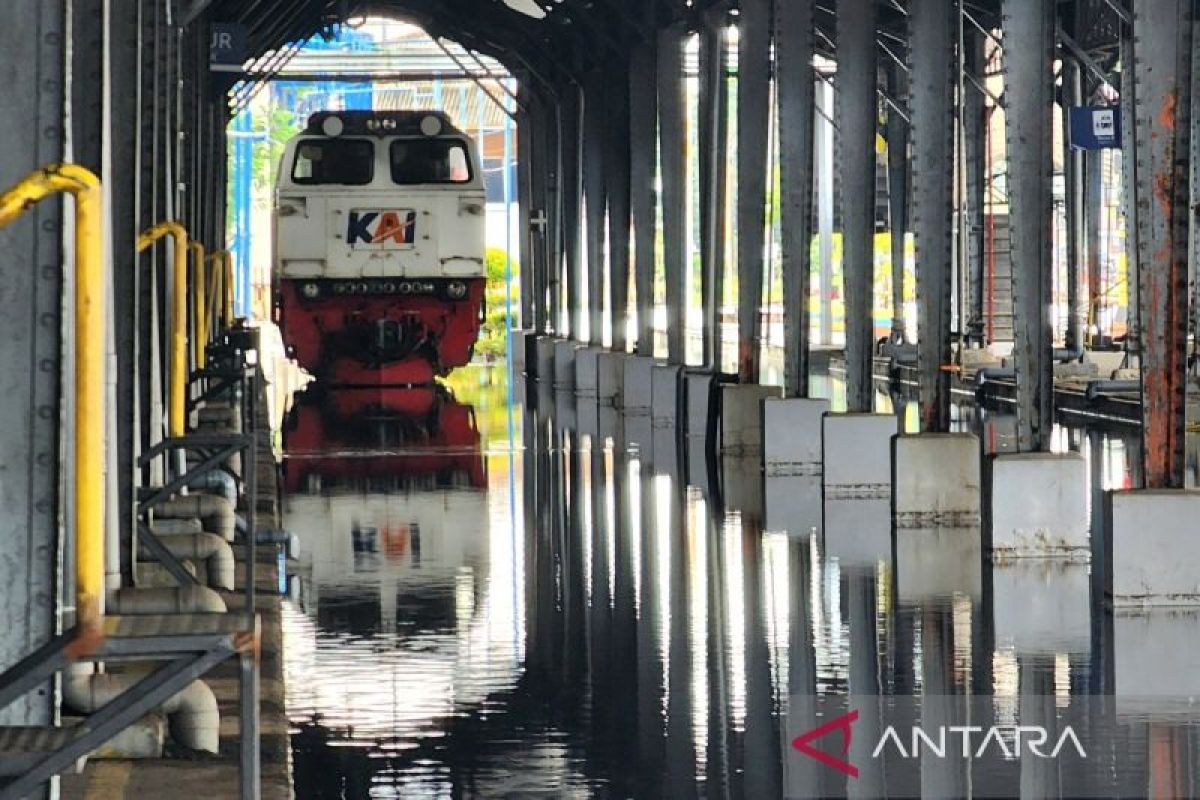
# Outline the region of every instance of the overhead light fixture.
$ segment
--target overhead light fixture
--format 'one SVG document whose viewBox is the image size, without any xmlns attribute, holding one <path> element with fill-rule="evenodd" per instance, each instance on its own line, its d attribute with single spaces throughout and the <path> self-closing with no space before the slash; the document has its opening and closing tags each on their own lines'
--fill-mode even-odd
<svg viewBox="0 0 1200 800">
<path fill-rule="evenodd" d="M 323 133 L 329 137 L 338 137 L 344 132 L 345 126 L 344 122 L 340 116 L 328 116 L 322 122 L 321 128 Z"/>
<path fill-rule="evenodd" d="M 443 128 L 443 124 L 440 118 L 434 115 L 427 115 L 420 120 L 420 131 L 426 136 L 432 137 L 440 134 Z"/>
</svg>

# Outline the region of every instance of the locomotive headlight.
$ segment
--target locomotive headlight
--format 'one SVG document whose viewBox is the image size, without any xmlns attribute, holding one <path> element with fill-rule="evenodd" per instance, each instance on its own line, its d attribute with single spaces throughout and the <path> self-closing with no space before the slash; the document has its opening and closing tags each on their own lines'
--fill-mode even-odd
<svg viewBox="0 0 1200 800">
<path fill-rule="evenodd" d="M 447 286 L 447 295 L 454 300 L 460 300 L 466 297 L 468 289 L 466 284 L 461 281 L 451 281 Z"/>
<path fill-rule="evenodd" d="M 315 283 L 310 282 L 302 285 L 301 292 L 305 298 L 312 299 L 316 299 L 320 293 L 320 287 Z"/>
<path fill-rule="evenodd" d="M 323 133 L 329 137 L 339 137 L 344 131 L 345 125 L 341 117 L 335 116 L 329 116 L 324 119 L 321 126 Z"/>
<path fill-rule="evenodd" d="M 429 115 L 422 118 L 420 122 L 420 129 L 423 134 L 430 137 L 439 135 L 442 131 L 443 127 L 442 121 L 437 116 Z"/>
</svg>

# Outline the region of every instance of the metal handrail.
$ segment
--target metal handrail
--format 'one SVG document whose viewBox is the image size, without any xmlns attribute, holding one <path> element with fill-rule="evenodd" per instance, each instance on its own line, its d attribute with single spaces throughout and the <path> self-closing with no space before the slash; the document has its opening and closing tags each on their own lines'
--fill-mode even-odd
<svg viewBox="0 0 1200 800">
<path fill-rule="evenodd" d="M 76 635 L 71 648 L 76 654 L 89 652 L 103 641 L 105 573 L 104 556 L 105 485 L 104 392 L 106 356 L 105 285 L 103 254 L 103 201 L 100 180 L 86 168 L 70 164 L 55 164 L 34 172 L 0 196 L 0 227 L 5 227 L 38 202 L 56 193 L 70 193 L 75 199 L 74 218 L 76 274 L 74 320 L 75 350 L 74 367 L 76 403 L 74 424 L 75 432 L 74 479 L 76 574 Z"/>
<path fill-rule="evenodd" d="M 187 317 L 187 287 L 188 235 L 186 230 L 179 222 L 167 221 L 155 225 L 138 236 L 136 246 L 138 252 L 144 252 L 165 236 L 172 236 L 174 251 L 173 323 L 171 339 L 172 355 L 170 367 L 169 436 L 180 437 L 185 435 L 187 379 L 187 337 L 186 333 Z"/>
</svg>

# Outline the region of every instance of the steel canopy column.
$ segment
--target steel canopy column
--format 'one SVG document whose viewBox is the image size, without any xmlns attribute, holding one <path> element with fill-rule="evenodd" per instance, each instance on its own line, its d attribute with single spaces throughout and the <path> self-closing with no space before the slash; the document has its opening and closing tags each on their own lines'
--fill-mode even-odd
<svg viewBox="0 0 1200 800">
<path fill-rule="evenodd" d="M 686 101 L 683 68 L 683 30 L 674 25 L 660 31 L 657 70 L 659 109 L 659 144 L 661 165 L 663 238 L 667 346 L 667 358 L 671 363 L 684 364 L 686 360 L 685 276 L 688 268 L 686 242 L 687 174 Z"/>
<path fill-rule="evenodd" d="M 775 25 L 776 87 L 779 126 L 781 206 L 780 211 L 784 328 L 784 386 L 787 397 L 807 397 L 809 386 L 810 314 L 809 300 L 811 279 L 810 249 L 812 237 L 814 104 L 813 43 L 813 0 L 793 0 L 777 4 Z"/>
<path fill-rule="evenodd" d="M 699 56 L 698 139 L 699 146 L 700 252 L 703 303 L 702 364 L 715 372 L 721 369 L 720 309 L 723 293 L 725 232 L 725 203 L 727 179 L 726 167 L 728 135 L 728 87 L 723 13 L 705 15 L 700 38 Z"/>
<path fill-rule="evenodd" d="M 582 341 L 584 309 L 580 301 L 582 285 L 580 253 L 580 236 L 582 181 L 581 169 L 582 147 L 582 116 L 583 112 L 580 87 L 570 83 L 562 91 L 560 105 L 561 143 L 561 205 L 562 238 L 566 279 L 566 299 L 568 319 L 566 335 L 578 341 Z"/>
<path fill-rule="evenodd" d="M 1020 47 L 1007 47 L 1004 54 L 1009 204 L 1010 208 L 1016 387 L 1017 449 L 1022 452 L 1048 450 L 1053 422 L 1053 365 L 1051 213 L 1052 140 L 1054 31 L 1054 0 L 1005 0 L 1003 7 L 1003 28 L 1006 41 L 1022 43 Z"/>
<path fill-rule="evenodd" d="M 1103 245 L 1101 234 L 1103 223 L 1103 150 L 1092 150 L 1084 153 L 1085 175 L 1085 194 L 1086 268 L 1088 303 L 1088 318 L 1094 324 L 1098 319 L 1098 308 L 1100 297 L 1100 277 Z M 1093 330 L 1086 328 L 1084 334 L 1084 343 L 1088 342 Z"/>
<path fill-rule="evenodd" d="M 872 411 L 873 391 L 873 256 L 875 207 L 877 102 L 876 9 L 875 0 L 844 0 L 838 4 L 837 29 L 838 93 L 837 115 L 840 139 L 840 170 L 843 181 L 843 281 L 845 289 L 845 351 L 847 408 L 851 413 Z"/>
<path fill-rule="evenodd" d="M 766 171 L 769 132 L 770 0 L 742 0 L 739 21 L 738 90 L 737 234 L 738 316 L 738 372 L 741 383 L 756 383 L 759 378 L 761 334 L 761 309 L 764 259 Z"/>
<path fill-rule="evenodd" d="M 627 351 L 628 305 L 631 218 L 630 213 L 630 161 L 631 155 L 629 70 L 627 60 L 613 64 L 611 74 L 617 79 L 608 81 L 607 148 L 605 160 L 608 204 L 609 258 L 610 269 L 608 305 L 610 310 L 611 348 L 621 353 Z"/>
<path fill-rule="evenodd" d="M 656 43 L 651 33 L 649 40 L 635 45 L 631 54 L 629 80 L 630 84 L 631 188 L 630 198 L 633 223 L 635 284 L 637 315 L 636 354 L 653 357 L 656 353 L 653 328 L 656 221 L 656 152 L 658 106 L 656 83 L 647 77 L 657 73 Z"/>
<path fill-rule="evenodd" d="M 964 81 L 963 111 L 964 155 L 966 175 L 967 259 L 969 276 L 968 291 L 969 301 L 965 316 L 967 323 L 966 332 L 977 341 L 983 341 L 985 334 L 984 301 L 985 269 L 985 241 L 984 218 L 986 154 L 989 131 L 983 93 Z M 972 76 L 983 76 L 985 69 L 984 34 L 968 26 L 964 33 L 965 67 Z"/>
<path fill-rule="evenodd" d="M 1063 135 L 1064 154 L 1065 204 L 1067 232 L 1067 267 L 1068 317 L 1065 339 L 1066 349 L 1083 348 L 1087 313 L 1085 304 L 1086 284 L 1084 249 L 1086 236 L 1084 170 L 1084 151 L 1069 146 L 1068 135 Z M 1083 76 L 1079 63 L 1072 59 L 1062 59 L 1062 108 L 1063 130 L 1069 131 L 1069 107 L 1083 105 Z"/>
<path fill-rule="evenodd" d="M 1162 0 L 1135 4 L 1133 77 L 1137 87 L 1134 106 L 1137 152 L 1135 195 L 1138 217 L 1136 240 L 1142 357 L 1142 447 L 1145 464 L 1145 481 L 1148 488 L 1183 488 L 1185 479 L 1186 369 L 1188 316 L 1189 149 L 1191 100 L 1192 17 L 1190 0 Z"/>
<path fill-rule="evenodd" d="M 949 374 L 941 368 L 950 362 L 952 169 L 947 166 L 953 162 L 953 114 L 952 103 L 955 67 L 953 44 L 956 18 L 954 0 L 913 0 L 909 5 L 910 110 L 912 145 L 912 228 L 915 238 L 918 309 L 918 359 L 921 430 L 925 432 L 945 432 L 949 430 L 950 392 Z"/>
<path fill-rule="evenodd" d="M 545 167 L 540 178 L 544 181 L 546 226 L 544 241 L 545 252 L 544 263 L 544 293 L 547 299 L 547 308 L 541 330 L 559 334 L 564 325 L 561 312 L 564 252 L 562 225 L 562 174 L 563 156 L 562 152 L 563 116 L 561 104 L 557 98 L 548 101 L 543 113 L 543 151 L 545 155 Z"/>
<path fill-rule="evenodd" d="M 583 175 L 586 210 L 586 267 L 588 299 L 588 343 L 603 344 L 604 323 L 605 241 L 606 190 L 605 159 L 606 132 L 605 79 L 607 71 L 598 68 L 585 82 L 584 89 Z"/>
<path fill-rule="evenodd" d="M 908 125 L 895 110 L 888 108 L 886 128 L 888 168 L 888 195 L 891 261 L 892 305 L 891 339 L 893 343 L 903 343 L 907 341 L 904 298 L 905 280 L 905 237 L 909 220 L 909 192 Z M 888 71 L 889 94 L 901 103 L 908 93 L 907 75 L 899 65 L 893 64 Z"/>
<path fill-rule="evenodd" d="M 533 195 L 534 191 L 533 168 L 534 135 L 530 129 L 534 127 L 532 107 L 534 100 L 533 94 L 522 84 L 517 91 L 524 111 L 519 111 L 517 130 L 517 156 L 518 178 L 517 185 L 519 228 L 520 268 L 519 288 L 520 296 L 520 328 L 527 330 L 536 328 L 534 313 L 538 266 L 537 267 L 539 233 L 535 229 L 533 223 L 534 208 Z"/>
</svg>

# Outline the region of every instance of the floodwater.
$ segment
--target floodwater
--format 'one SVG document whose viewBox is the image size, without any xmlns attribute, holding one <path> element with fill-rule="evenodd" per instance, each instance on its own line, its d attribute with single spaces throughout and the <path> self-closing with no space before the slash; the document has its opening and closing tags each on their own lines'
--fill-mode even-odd
<svg viewBox="0 0 1200 800">
<path fill-rule="evenodd" d="M 824 510 L 814 478 L 764 478 L 755 464 L 707 457 L 704 437 L 679 437 L 678 425 L 648 416 L 624 418 L 591 402 L 510 381 L 502 368 L 468 368 L 440 389 L 364 390 L 303 395 L 285 424 L 286 526 L 302 543 L 284 611 L 286 679 L 298 798 L 745 797 L 1192 796 L 1200 782 L 1197 710 L 1188 698 L 1200 695 L 1200 621 L 1190 612 L 1124 613 L 1106 611 L 1093 571 L 1104 559 L 1100 548 L 1089 563 L 988 564 L 981 559 L 978 531 L 898 532 L 893 540 L 886 501 L 861 500 Z M 1061 428 L 1055 447 L 1080 450 L 1088 459 L 1095 517 L 1102 491 L 1137 481 L 1134 431 Z M 995 741 L 1010 740 L 1018 714 L 1022 725 L 1048 721 L 1078 731 L 1082 747 L 1053 760 L 1010 754 L 983 741 L 991 725 L 1006 726 Z M 968 746 L 953 738 L 940 755 L 916 757 L 908 735 L 916 718 L 924 727 L 957 720 L 978 737 Z M 1002 450 L 1012 420 L 965 407 L 958 422 Z M 894 720 L 908 720 L 880 758 L 870 752 Z M 807 730 L 817 734 L 815 757 L 796 745 Z"/>
</svg>

